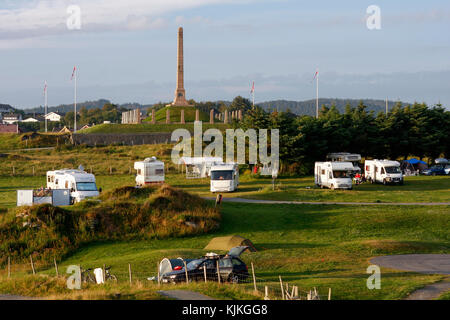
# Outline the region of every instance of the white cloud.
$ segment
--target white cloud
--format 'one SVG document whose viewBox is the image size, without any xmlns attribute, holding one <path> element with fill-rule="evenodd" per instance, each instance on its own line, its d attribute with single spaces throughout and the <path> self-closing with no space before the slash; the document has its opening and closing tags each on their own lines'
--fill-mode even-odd
<svg viewBox="0 0 450 320">
<path fill-rule="evenodd" d="M 198 24 L 208 25 L 212 24 L 212 20 L 205 17 L 200 16 L 188 17 L 181 16 L 177 16 L 175 19 L 175 23 L 179 25 Z"/>
<path fill-rule="evenodd" d="M 238 0 L 130 0 L 126 1 L 120 0 L 79 0 L 75 2 L 68 0 L 31 0 L 26 5 L 22 4 L 16 8 L 0 9 L 0 39 L 7 39 L 28 38 L 58 34 L 69 31 L 65 28 L 68 15 L 66 11 L 69 5 L 76 4 L 81 8 L 82 27 L 83 31 L 96 30 L 111 31 L 122 30 L 131 30 L 151 28 L 159 28 L 165 24 L 161 16 L 168 13 L 209 5 L 225 3 L 242 3 Z M 203 17 L 194 17 L 186 22 L 200 22 L 205 21 Z"/>
</svg>

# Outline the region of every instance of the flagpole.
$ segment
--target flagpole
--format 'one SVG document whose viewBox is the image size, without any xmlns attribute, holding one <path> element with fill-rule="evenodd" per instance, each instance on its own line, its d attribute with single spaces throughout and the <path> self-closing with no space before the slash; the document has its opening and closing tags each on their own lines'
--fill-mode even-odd
<svg viewBox="0 0 450 320">
<path fill-rule="evenodd" d="M 77 123 L 76 119 L 77 115 L 77 70 L 75 67 L 75 72 L 74 93 L 74 134 L 77 130 Z"/>
<path fill-rule="evenodd" d="M 45 111 L 44 110 L 45 126 L 45 133 L 49 132 L 48 131 L 47 126 L 47 116 L 48 102 L 47 89 L 48 91 L 47 82 L 45 82 L 45 93 L 44 97 L 45 97 L 44 105 Z"/>
<path fill-rule="evenodd" d="M 254 82 L 253 80 L 252 87 L 252 103 L 253 103 L 252 107 L 254 110 L 255 104 L 255 89 Z"/>
<path fill-rule="evenodd" d="M 386 98 L 386 116 L 388 113 L 388 98 Z"/>
<path fill-rule="evenodd" d="M 252 100 L 253 104 L 253 109 L 255 105 L 255 93 L 253 89 L 253 95 L 252 93 L 253 97 L 253 102 Z"/>
<path fill-rule="evenodd" d="M 316 118 L 319 118 L 319 74 L 317 71 L 316 82 Z"/>
</svg>

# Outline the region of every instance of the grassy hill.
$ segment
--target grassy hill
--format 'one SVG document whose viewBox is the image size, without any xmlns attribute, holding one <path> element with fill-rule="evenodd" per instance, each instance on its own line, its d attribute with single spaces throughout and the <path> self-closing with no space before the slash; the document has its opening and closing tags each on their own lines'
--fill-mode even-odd
<svg viewBox="0 0 450 320">
<path fill-rule="evenodd" d="M 315 111 L 316 99 L 302 101 L 295 101 L 281 100 L 267 101 L 258 103 L 265 111 L 269 109 L 283 111 L 289 110 L 298 115 L 315 115 Z M 361 100 L 369 108 L 367 109 L 376 113 L 385 111 L 385 101 L 373 99 L 349 99 L 327 98 L 321 98 L 319 101 L 320 108 L 323 105 L 330 107 L 333 103 L 340 112 L 344 112 L 346 104 L 350 104 L 352 107 L 356 107 Z M 194 121 L 195 117 L 195 110 L 192 114 L 192 107 L 171 107 L 171 121 L 176 122 L 180 122 L 180 116 L 179 111 L 183 108 L 185 109 L 185 117 L 186 121 Z M 98 108 L 102 108 L 104 104 L 113 103 L 109 100 L 105 99 L 98 99 L 100 100 L 81 102 L 78 104 L 79 108 L 86 107 L 87 109 Z M 142 112 L 146 112 L 148 108 L 160 104 L 142 104 L 136 102 L 120 104 L 119 107 L 130 109 L 140 108 Z M 49 107 L 48 112 L 54 112 L 65 113 L 73 110 L 73 104 L 69 103 L 56 106 Z M 30 113 L 44 113 L 43 106 L 19 111 Z M 157 111 L 157 121 L 161 121 L 165 122 L 165 112 L 166 108 L 162 108 Z M 200 113 L 201 120 L 205 121 L 209 121 L 209 115 Z M 228 106 L 232 103 L 229 101 L 216 101 L 215 104 L 223 103 Z M 388 101 L 390 110 L 397 102 L 396 101 Z M 410 103 L 400 102 L 404 105 Z M 9 107 L 7 104 L 3 106 Z"/>
<path fill-rule="evenodd" d="M 194 122 L 195 120 L 196 109 L 193 107 L 185 107 L 167 106 L 164 108 L 160 109 L 155 113 L 156 121 L 165 123 L 166 119 L 166 111 L 170 109 L 170 121 L 173 123 L 179 123 L 181 119 L 181 110 L 185 110 L 184 111 L 185 122 Z M 200 112 L 200 121 L 209 122 L 209 115 L 201 111 Z M 145 121 L 151 121 L 151 113 L 149 116 Z"/>
<path fill-rule="evenodd" d="M 27 260 L 30 255 L 35 255 L 35 261 L 43 260 L 50 261 L 55 257 L 60 258 L 75 250 L 80 246 L 96 241 L 127 241 L 141 239 L 160 239 L 186 236 L 213 231 L 219 226 L 220 216 L 219 212 L 199 197 L 171 187 L 167 185 L 152 187 L 141 188 L 127 187 L 121 187 L 104 193 L 99 197 L 101 201 L 86 201 L 70 207 L 54 207 L 48 204 L 17 208 L 15 218 L 0 225 L 0 265 L 4 264 L 8 255 L 17 262 Z"/>
<path fill-rule="evenodd" d="M 78 133 L 82 134 L 99 133 L 140 133 L 163 132 L 171 132 L 179 128 L 183 128 L 193 132 L 194 128 L 194 124 L 192 123 L 183 124 L 183 125 L 174 123 L 170 124 L 165 124 L 159 123 L 155 124 L 147 123 L 143 123 L 141 124 L 103 124 L 97 125 L 93 127 L 79 131 Z M 212 125 L 204 122 L 202 125 L 204 130 L 211 128 L 216 128 L 222 131 L 226 129 L 232 127 L 228 124 L 218 123 Z"/>
<path fill-rule="evenodd" d="M 67 143 L 69 139 L 69 135 L 65 134 L 49 133 L 27 133 L 23 134 L 0 134 L 0 151 L 5 151 L 17 149 L 36 148 L 49 147 L 53 147 Z"/>
</svg>

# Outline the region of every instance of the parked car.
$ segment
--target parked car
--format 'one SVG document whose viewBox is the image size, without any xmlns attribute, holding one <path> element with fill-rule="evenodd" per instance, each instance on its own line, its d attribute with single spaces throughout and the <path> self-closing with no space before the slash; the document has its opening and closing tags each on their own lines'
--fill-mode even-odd
<svg viewBox="0 0 450 320">
<path fill-rule="evenodd" d="M 249 277 L 248 268 L 244 262 L 240 259 L 240 255 L 250 247 L 247 246 L 233 247 L 226 255 L 210 255 L 197 259 L 192 260 L 186 264 L 186 268 L 184 266 L 161 276 L 161 281 L 167 283 L 179 283 L 186 282 L 186 271 L 187 270 L 188 281 L 204 281 L 205 273 L 205 265 L 206 267 L 206 276 L 208 281 L 218 281 L 217 261 L 218 262 L 220 275 L 220 280 L 225 282 L 239 283 L 244 281 Z"/>
<path fill-rule="evenodd" d="M 436 165 L 422 171 L 423 176 L 424 175 L 431 176 L 442 175 L 446 175 L 445 167 L 442 165 Z"/>
</svg>

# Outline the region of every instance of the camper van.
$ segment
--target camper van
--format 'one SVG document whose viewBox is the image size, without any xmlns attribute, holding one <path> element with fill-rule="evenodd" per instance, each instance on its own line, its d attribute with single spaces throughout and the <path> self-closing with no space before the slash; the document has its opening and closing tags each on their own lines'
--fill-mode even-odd
<svg viewBox="0 0 450 320">
<path fill-rule="evenodd" d="M 336 162 L 350 162 L 352 163 L 354 168 L 352 170 L 354 174 L 362 172 L 361 171 L 361 169 L 359 165 L 361 160 L 361 155 L 359 154 L 353 154 L 345 152 L 342 152 L 338 153 L 331 153 L 327 155 L 326 159 L 327 161 Z"/>
<path fill-rule="evenodd" d="M 340 189 L 345 189 L 352 190 L 352 182 L 351 173 L 354 168 L 353 164 L 350 162 L 315 162 L 315 184 L 321 188 Z"/>
<path fill-rule="evenodd" d="M 72 203 L 81 201 L 87 198 L 95 197 L 99 196 L 99 192 L 96 183 L 95 176 L 84 171 L 79 169 L 61 169 L 63 170 L 49 171 L 47 173 L 47 189 L 57 190 L 61 189 L 70 190 L 70 194 Z"/>
<path fill-rule="evenodd" d="M 164 183 L 165 179 L 164 168 L 164 162 L 157 160 L 156 157 L 146 158 L 144 161 L 134 162 L 134 169 L 137 170 L 136 179 L 136 186 L 141 187 L 150 184 L 160 183 Z"/>
<path fill-rule="evenodd" d="M 403 184 L 403 176 L 400 167 L 400 163 L 396 161 L 386 160 L 365 160 L 365 177 L 369 182 L 374 183 L 383 183 L 384 185 L 391 184 Z"/>
<path fill-rule="evenodd" d="M 211 192 L 232 192 L 238 189 L 239 181 L 239 169 L 237 164 L 231 163 L 223 163 L 225 164 L 220 164 L 212 166 L 210 170 L 210 177 L 211 181 L 210 184 L 210 188 Z"/>
</svg>

